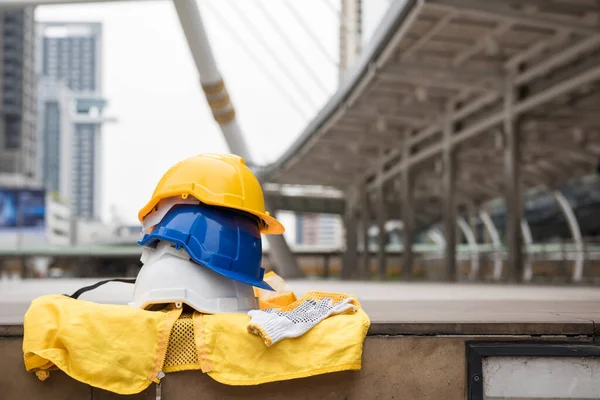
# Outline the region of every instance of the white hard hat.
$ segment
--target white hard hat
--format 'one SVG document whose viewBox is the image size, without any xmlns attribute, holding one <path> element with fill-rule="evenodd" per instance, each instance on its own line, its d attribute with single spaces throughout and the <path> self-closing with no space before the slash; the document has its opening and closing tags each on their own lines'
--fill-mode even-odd
<svg viewBox="0 0 600 400">
<path fill-rule="evenodd" d="M 197 205 L 202 203 L 194 197 L 186 197 L 185 199 L 180 196 L 174 196 L 172 197 L 168 197 L 160 200 L 155 208 L 146 216 L 144 218 L 142 222 L 142 234 L 148 234 L 152 232 L 152 228 L 161 221 L 171 209 L 174 206 L 180 204 L 190 204 Z"/>
<path fill-rule="evenodd" d="M 212 314 L 217 313 L 246 313 L 250 310 L 258 308 L 258 303 L 252 286 L 226 277 L 192 261 L 185 249 L 176 249 L 170 242 L 160 241 L 155 248 L 144 248 L 141 259 L 143 264 L 136 281 L 131 306 L 146 309 L 156 304 L 186 304 L 200 312 Z"/>
</svg>

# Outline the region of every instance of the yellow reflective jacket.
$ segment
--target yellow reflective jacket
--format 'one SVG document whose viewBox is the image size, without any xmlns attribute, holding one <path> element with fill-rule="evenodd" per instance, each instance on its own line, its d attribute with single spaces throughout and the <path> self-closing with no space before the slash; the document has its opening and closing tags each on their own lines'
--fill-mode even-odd
<svg viewBox="0 0 600 400">
<path fill-rule="evenodd" d="M 206 315 L 198 313 L 182 313 L 182 309 L 169 307 L 161 311 L 146 311 L 127 306 L 98 304 L 58 295 L 47 295 L 34 300 L 25 316 L 23 350 L 26 370 L 35 372 L 41 380 L 47 378 L 50 370 L 58 368 L 77 380 L 99 388 L 121 394 L 132 394 L 141 392 L 153 382 L 159 382 L 161 374 L 185 370 L 201 370 L 219 382 L 230 385 L 251 385 L 311 376 L 330 372 L 361 369 L 363 343 L 371 321 L 360 307 L 356 313 L 335 315 L 323 320 L 301 337 L 283 340 L 270 347 L 266 346 L 261 337 L 248 333 L 247 326 L 251 318 L 243 314 L 226 314 Z M 277 304 L 282 307 L 295 300 L 294 294 L 282 293 L 263 302 L 263 306 Z"/>
</svg>

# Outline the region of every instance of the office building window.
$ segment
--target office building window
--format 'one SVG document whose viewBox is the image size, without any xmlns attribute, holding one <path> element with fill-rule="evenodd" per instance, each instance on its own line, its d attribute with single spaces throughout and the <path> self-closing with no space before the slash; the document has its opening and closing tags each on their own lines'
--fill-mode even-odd
<svg viewBox="0 0 600 400">
<path fill-rule="evenodd" d="M 19 149 L 21 146 L 21 121 L 19 117 L 9 116 L 5 116 L 5 149 Z"/>
</svg>

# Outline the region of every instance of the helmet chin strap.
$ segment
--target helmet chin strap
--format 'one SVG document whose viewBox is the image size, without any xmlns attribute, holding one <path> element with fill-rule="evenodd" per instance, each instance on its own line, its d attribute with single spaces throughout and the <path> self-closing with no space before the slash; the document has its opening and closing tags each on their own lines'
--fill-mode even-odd
<svg viewBox="0 0 600 400">
<path fill-rule="evenodd" d="M 84 293 L 95 289 L 107 283 L 112 282 L 117 282 L 133 284 L 136 282 L 136 278 L 116 278 L 100 281 L 92 285 L 86 286 L 79 289 L 71 295 L 63 295 L 74 299 L 78 299 L 80 295 Z"/>
</svg>

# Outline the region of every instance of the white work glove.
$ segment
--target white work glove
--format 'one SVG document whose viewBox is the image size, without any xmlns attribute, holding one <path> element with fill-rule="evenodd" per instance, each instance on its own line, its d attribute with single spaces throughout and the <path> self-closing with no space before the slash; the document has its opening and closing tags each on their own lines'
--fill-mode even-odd
<svg viewBox="0 0 600 400">
<path fill-rule="evenodd" d="M 353 299 L 350 296 L 334 304 L 332 298 L 326 298 L 319 300 L 305 300 L 297 307 L 290 311 L 280 311 L 276 309 L 254 310 L 247 312 L 251 319 L 248 325 L 248 332 L 261 336 L 267 346 L 270 346 L 285 338 L 293 338 L 301 336 L 329 316 L 342 313 L 348 310 L 356 311 L 358 307 L 351 303 Z"/>
</svg>

